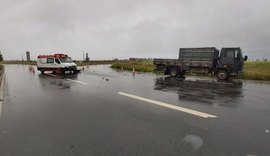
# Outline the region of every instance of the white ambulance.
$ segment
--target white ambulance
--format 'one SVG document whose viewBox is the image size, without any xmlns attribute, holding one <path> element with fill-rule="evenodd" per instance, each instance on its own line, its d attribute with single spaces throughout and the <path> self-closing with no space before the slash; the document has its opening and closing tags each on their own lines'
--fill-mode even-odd
<svg viewBox="0 0 270 156">
<path fill-rule="evenodd" d="M 78 73 L 79 71 L 78 69 L 77 71 L 77 66 L 75 62 L 69 57 L 65 54 L 55 54 L 51 55 L 39 55 L 38 57 L 37 64 L 37 68 L 43 75 L 45 71 L 53 71 L 54 73 L 59 72 L 63 74 L 65 74 L 66 71 L 68 71 L 71 73 Z"/>
</svg>

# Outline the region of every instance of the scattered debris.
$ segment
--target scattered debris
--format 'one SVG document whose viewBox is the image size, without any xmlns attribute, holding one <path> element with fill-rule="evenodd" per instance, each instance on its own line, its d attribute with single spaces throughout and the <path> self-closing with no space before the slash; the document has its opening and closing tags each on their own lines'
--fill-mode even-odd
<svg viewBox="0 0 270 156">
<path fill-rule="evenodd" d="M 269 133 L 269 130 L 265 130 L 266 133 Z"/>
<path fill-rule="evenodd" d="M 106 81 L 109 81 L 109 79 L 106 79 Z"/>
</svg>

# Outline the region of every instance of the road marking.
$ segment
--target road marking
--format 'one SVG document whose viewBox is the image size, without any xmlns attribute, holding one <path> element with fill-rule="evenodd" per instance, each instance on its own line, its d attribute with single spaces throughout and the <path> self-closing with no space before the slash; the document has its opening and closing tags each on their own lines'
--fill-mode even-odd
<svg viewBox="0 0 270 156">
<path fill-rule="evenodd" d="M 66 80 L 74 82 L 85 85 L 88 84 L 88 83 L 80 81 L 69 79 Z"/>
<path fill-rule="evenodd" d="M 157 105 L 168 108 L 176 110 L 190 114 L 204 118 L 215 118 L 218 116 L 213 115 L 198 111 L 182 107 L 177 106 L 170 104 L 158 101 L 152 100 L 153 99 L 149 99 L 142 97 L 138 97 L 140 96 L 133 95 L 126 93 L 122 92 L 118 92 L 119 95 L 127 96 L 128 97 L 142 101 Z"/>
<path fill-rule="evenodd" d="M 57 77 L 57 76 L 53 74 L 48 73 L 45 75 L 51 75 L 49 76 Z"/>
<path fill-rule="evenodd" d="M 0 90 L 0 120 L 1 118 L 2 107 L 3 99 L 4 88 L 5 74 L 3 74 L 2 79 Z"/>
</svg>

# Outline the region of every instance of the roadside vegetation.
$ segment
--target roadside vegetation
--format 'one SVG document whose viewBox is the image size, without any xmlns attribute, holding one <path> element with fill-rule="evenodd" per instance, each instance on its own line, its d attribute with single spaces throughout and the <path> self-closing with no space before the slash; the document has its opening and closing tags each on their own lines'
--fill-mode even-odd
<svg viewBox="0 0 270 156">
<path fill-rule="evenodd" d="M 242 79 L 257 80 L 265 80 L 270 81 L 270 61 L 246 61 L 244 65 L 244 71 L 241 77 Z M 154 70 L 153 61 L 149 60 L 144 60 L 140 61 L 120 61 L 116 62 L 111 65 L 111 68 L 127 70 L 132 71 L 134 67 L 136 71 L 147 72 L 153 72 Z M 189 73 L 191 74 L 189 75 L 197 75 L 195 74 Z"/>
<path fill-rule="evenodd" d="M 31 62 L 26 61 L 12 60 L 5 60 L 1 63 L 4 64 L 17 64 L 30 65 L 36 65 L 36 61 L 29 61 Z"/>
<path fill-rule="evenodd" d="M 92 61 L 78 61 L 76 62 L 78 66 L 81 66 L 94 65 L 108 64 L 112 64 L 116 62 L 117 61 L 111 60 L 94 60 Z"/>
<path fill-rule="evenodd" d="M 149 60 L 144 60 L 140 61 L 120 61 L 116 62 L 111 65 L 111 68 L 127 70 L 132 71 L 134 67 L 136 71 L 147 72 L 153 72 L 154 70 L 153 61 Z"/>
<path fill-rule="evenodd" d="M 244 72 L 242 76 L 243 79 L 258 80 L 270 80 L 270 61 L 246 61 L 244 65 Z"/>
</svg>

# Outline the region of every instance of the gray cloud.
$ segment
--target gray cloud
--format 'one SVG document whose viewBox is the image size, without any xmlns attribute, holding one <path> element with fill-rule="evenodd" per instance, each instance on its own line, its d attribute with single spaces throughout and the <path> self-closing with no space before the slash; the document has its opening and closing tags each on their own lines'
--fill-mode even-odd
<svg viewBox="0 0 270 156">
<path fill-rule="evenodd" d="M 60 52 L 65 52 L 76 58 L 82 58 L 82 51 L 88 52 L 91 58 L 98 59 L 109 59 L 117 57 L 123 58 L 134 57 L 159 57 L 176 58 L 177 54 L 178 48 L 182 47 L 215 46 L 219 48 L 229 46 L 233 46 L 242 47 L 245 53 L 254 58 L 270 58 L 269 48 L 270 50 L 270 11 L 269 11 L 270 2 L 266 0 L 253 1 L 251 0 L 226 0 L 222 1 L 210 0 L 139 0 L 135 1 L 129 0 L 60 0 L 19 0 L 7 1 L 1 0 L 0 11 L 0 49 L 3 53 L 6 59 L 20 59 L 22 54 L 26 51 L 30 51 L 33 57 L 42 54 Z"/>
</svg>

